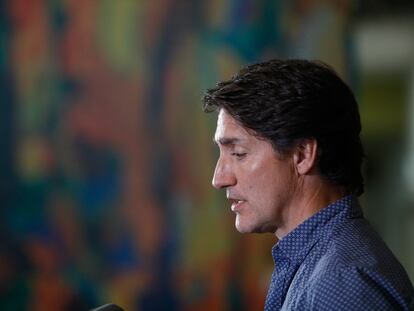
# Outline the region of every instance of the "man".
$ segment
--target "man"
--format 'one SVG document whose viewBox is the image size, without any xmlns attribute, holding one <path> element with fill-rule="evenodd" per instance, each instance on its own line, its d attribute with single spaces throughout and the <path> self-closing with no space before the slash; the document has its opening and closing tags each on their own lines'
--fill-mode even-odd
<svg viewBox="0 0 414 311">
<path fill-rule="evenodd" d="M 414 291 L 406 272 L 388 248 L 363 217 L 357 198 L 363 191 L 363 180 L 360 168 L 364 154 L 360 139 L 361 124 L 357 104 L 349 88 L 328 66 L 320 63 L 298 60 L 274 60 L 245 67 L 230 80 L 218 84 L 216 88 L 207 91 L 204 100 L 204 111 L 219 111 L 215 139 L 221 152 L 213 176 L 213 186 L 219 189 L 225 189 L 232 210 L 236 215 L 235 225 L 239 232 L 269 232 L 275 234 L 279 241 L 272 249 L 275 266 L 265 304 L 265 310 L 414 310 Z"/>
</svg>

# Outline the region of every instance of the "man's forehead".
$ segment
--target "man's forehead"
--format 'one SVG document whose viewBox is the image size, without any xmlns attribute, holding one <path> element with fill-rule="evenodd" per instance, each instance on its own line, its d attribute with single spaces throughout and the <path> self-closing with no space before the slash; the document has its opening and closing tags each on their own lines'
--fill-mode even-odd
<svg viewBox="0 0 414 311">
<path fill-rule="evenodd" d="M 244 132 L 247 134 L 249 134 L 246 128 L 230 114 L 223 109 L 221 109 L 218 115 L 216 132 L 219 131 L 237 131 Z"/>
<path fill-rule="evenodd" d="M 250 139 L 252 135 L 237 121 L 229 114 L 225 110 L 221 110 L 218 116 L 217 125 L 214 137 L 214 141 L 218 144 L 225 145 L 242 143 Z"/>
</svg>

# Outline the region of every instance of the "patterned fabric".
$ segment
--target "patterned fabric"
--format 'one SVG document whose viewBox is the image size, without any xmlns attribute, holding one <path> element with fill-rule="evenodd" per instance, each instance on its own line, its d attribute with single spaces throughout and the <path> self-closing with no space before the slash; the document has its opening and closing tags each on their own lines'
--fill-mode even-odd
<svg viewBox="0 0 414 311">
<path fill-rule="evenodd" d="M 265 304 L 265 311 L 276 310 L 414 310 L 414 291 L 409 279 L 401 265 L 379 236 L 375 232 L 364 218 L 356 198 L 352 196 L 347 196 L 333 203 L 308 219 L 276 244 L 272 250 L 275 266 Z"/>
</svg>

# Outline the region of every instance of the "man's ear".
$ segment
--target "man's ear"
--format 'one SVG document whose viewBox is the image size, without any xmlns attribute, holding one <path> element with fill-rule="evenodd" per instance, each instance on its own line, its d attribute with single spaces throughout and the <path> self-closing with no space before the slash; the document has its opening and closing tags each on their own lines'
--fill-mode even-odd
<svg viewBox="0 0 414 311">
<path fill-rule="evenodd" d="M 297 146 L 294 150 L 293 158 L 295 167 L 299 175 L 304 175 L 309 173 L 316 166 L 318 150 L 318 145 L 316 139 L 303 139 Z"/>
</svg>

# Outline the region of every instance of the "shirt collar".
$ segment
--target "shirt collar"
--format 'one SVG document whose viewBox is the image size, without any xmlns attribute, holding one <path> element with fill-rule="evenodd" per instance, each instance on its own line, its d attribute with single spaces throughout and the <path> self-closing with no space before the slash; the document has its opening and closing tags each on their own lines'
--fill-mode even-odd
<svg viewBox="0 0 414 311">
<path fill-rule="evenodd" d="M 302 262 L 304 258 L 322 235 L 324 232 L 328 232 L 330 227 L 336 223 L 347 218 L 357 218 L 362 217 L 362 212 L 359 206 L 357 199 L 354 195 L 348 195 L 332 203 L 315 214 L 298 226 L 276 244 L 272 250 L 272 255 L 275 263 L 283 259 L 298 263 Z"/>
</svg>

